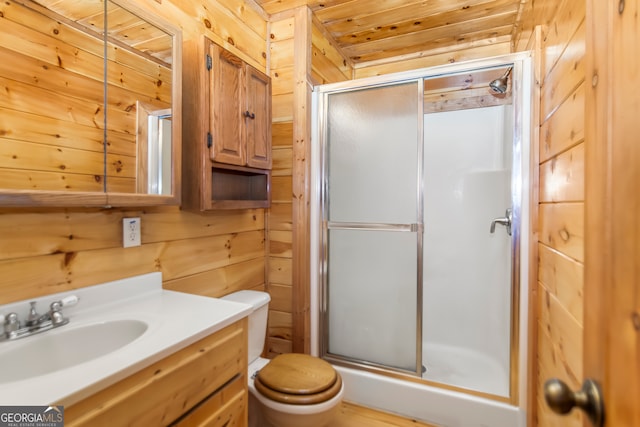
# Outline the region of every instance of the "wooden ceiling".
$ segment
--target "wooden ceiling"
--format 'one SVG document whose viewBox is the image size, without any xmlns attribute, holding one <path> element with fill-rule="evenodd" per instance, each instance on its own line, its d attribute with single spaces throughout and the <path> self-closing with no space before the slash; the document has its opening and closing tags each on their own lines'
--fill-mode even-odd
<svg viewBox="0 0 640 427">
<path fill-rule="evenodd" d="M 267 14 L 272 15 L 306 4 L 313 12 L 317 20 L 334 39 L 345 56 L 355 64 L 401 56 L 407 56 L 445 52 L 489 44 L 508 42 L 519 24 L 520 12 L 527 0 L 254 0 Z M 140 50 L 169 62 L 171 57 L 167 54 L 170 37 L 129 13 L 125 13 L 110 2 L 109 18 L 110 36 Z M 102 0 L 32 0 L 86 27 L 101 31 L 104 4 Z M 30 0 L 19 0 L 29 5 Z"/>
<path fill-rule="evenodd" d="M 108 35 L 112 42 L 118 42 L 123 46 L 127 46 L 152 58 L 156 58 L 169 67 L 172 61 L 172 48 L 173 38 L 163 30 L 148 22 L 143 18 L 110 1 L 106 3 L 107 9 L 107 17 Z M 104 30 L 105 16 L 105 4 L 103 0 L 17 0 L 29 7 L 42 6 L 48 15 L 63 22 L 72 23 L 79 27 L 100 37 Z"/>
<path fill-rule="evenodd" d="M 353 64 L 430 51 L 443 51 L 461 49 L 483 44 L 509 41 L 519 18 L 521 6 L 528 0 L 323 0 L 254 0 L 269 14 L 275 14 L 306 3 L 322 25 L 334 38 L 344 54 L 352 60 Z"/>
</svg>

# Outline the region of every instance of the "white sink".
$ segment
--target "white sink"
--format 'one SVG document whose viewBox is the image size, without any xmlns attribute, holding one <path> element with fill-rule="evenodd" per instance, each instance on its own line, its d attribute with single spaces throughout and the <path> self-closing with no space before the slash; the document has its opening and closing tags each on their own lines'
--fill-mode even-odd
<svg viewBox="0 0 640 427">
<path fill-rule="evenodd" d="M 141 336 L 148 328 L 147 323 L 137 320 L 112 320 L 112 321 L 96 323 L 75 327 L 67 325 L 15 341 L 15 345 L 0 346 L 0 366 L 12 368 L 0 370 L 0 383 L 10 382 L 29 379 L 71 367 L 106 355 L 132 342 Z"/>
<path fill-rule="evenodd" d="M 181 293 L 162 289 L 162 275 L 157 272 L 37 298 L 37 309 L 42 313 L 54 301 L 73 295 L 79 299 L 76 305 L 61 308 L 63 315 L 70 320 L 68 324 L 29 337 L 0 342 L 0 402 L 4 405 L 70 405 L 117 382 L 248 315 L 252 308 L 248 305 L 225 300 Z M 20 320 L 25 318 L 29 311 L 29 299 L 0 306 L 0 315 L 16 312 Z"/>
</svg>

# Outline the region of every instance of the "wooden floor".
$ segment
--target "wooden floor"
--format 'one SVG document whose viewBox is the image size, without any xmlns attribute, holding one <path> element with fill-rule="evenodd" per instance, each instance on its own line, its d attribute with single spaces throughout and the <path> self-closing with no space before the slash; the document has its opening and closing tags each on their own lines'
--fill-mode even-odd
<svg viewBox="0 0 640 427">
<path fill-rule="evenodd" d="M 427 424 L 414 420 L 356 405 L 344 401 L 336 418 L 328 427 L 438 427 L 433 425 Z"/>
</svg>

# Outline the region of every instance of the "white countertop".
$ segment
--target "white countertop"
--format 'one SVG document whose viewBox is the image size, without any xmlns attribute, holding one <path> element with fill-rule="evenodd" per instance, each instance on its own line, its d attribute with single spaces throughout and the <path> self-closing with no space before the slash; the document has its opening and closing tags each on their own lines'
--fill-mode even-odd
<svg viewBox="0 0 640 427">
<path fill-rule="evenodd" d="M 23 360 L 12 360 L 4 354 L 41 336 L 60 334 L 86 325 L 124 319 L 137 319 L 149 324 L 147 330 L 134 341 L 104 356 L 64 369 L 20 381 L 0 382 L 0 405 L 42 405 L 57 404 L 70 405 L 203 338 L 250 314 L 251 306 L 231 301 L 163 290 L 160 272 L 143 275 L 35 299 L 38 303 L 38 311 L 45 313 L 51 302 L 69 295 L 77 295 L 79 299 L 78 305 L 62 308 L 64 315 L 70 319 L 69 324 L 35 335 L 17 340 L 0 342 L 0 369 L 11 369 L 12 364 L 21 368 L 28 368 Z M 0 314 L 18 312 L 20 320 L 24 319 L 29 307 L 28 300 L 0 306 Z M 83 345 L 92 345 L 89 341 Z"/>
</svg>

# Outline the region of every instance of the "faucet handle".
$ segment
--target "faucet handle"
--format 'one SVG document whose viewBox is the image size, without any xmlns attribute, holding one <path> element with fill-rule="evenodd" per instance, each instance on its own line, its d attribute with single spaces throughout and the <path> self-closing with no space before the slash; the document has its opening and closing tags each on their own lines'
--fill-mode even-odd
<svg viewBox="0 0 640 427">
<path fill-rule="evenodd" d="M 76 295 L 70 295 L 66 297 L 65 297 L 58 301 L 62 307 L 71 306 L 72 306 L 78 303 L 79 299 Z"/>
<path fill-rule="evenodd" d="M 17 331 L 20 327 L 20 323 L 18 319 L 18 315 L 14 312 L 12 312 L 5 316 L 2 316 L 2 322 L 4 325 L 4 331 L 7 335 L 8 333 Z"/>
<path fill-rule="evenodd" d="M 512 209 L 508 208 L 505 212 L 505 217 L 496 218 L 491 222 L 490 227 L 490 233 L 494 233 L 496 224 L 502 225 L 506 227 L 507 233 L 510 237 L 512 234 Z"/>
<path fill-rule="evenodd" d="M 76 305 L 79 299 L 76 295 L 71 295 L 56 301 L 52 302 L 50 305 L 50 309 L 49 316 L 51 320 L 54 325 L 61 325 L 67 323 L 68 319 L 64 317 L 61 311 L 62 307 Z"/>
<path fill-rule="evenodd" d="M 79 300 L 79 298 L 75 295 L 70 295 L 59 300 L 53 301 L 50 305 L 50 310 L 53 311 L 59 311 L 64 307 L 76 305 Z"/>
<path fill-rule="evenodd" d="M 55 301 L 50 304 L 50 308 L 49 317 L 53 325 L 61 325 L 67 322 L 67 319 L 63 315 L 61 311 L 62 305 L 59 301 Z"/>
</svg>

